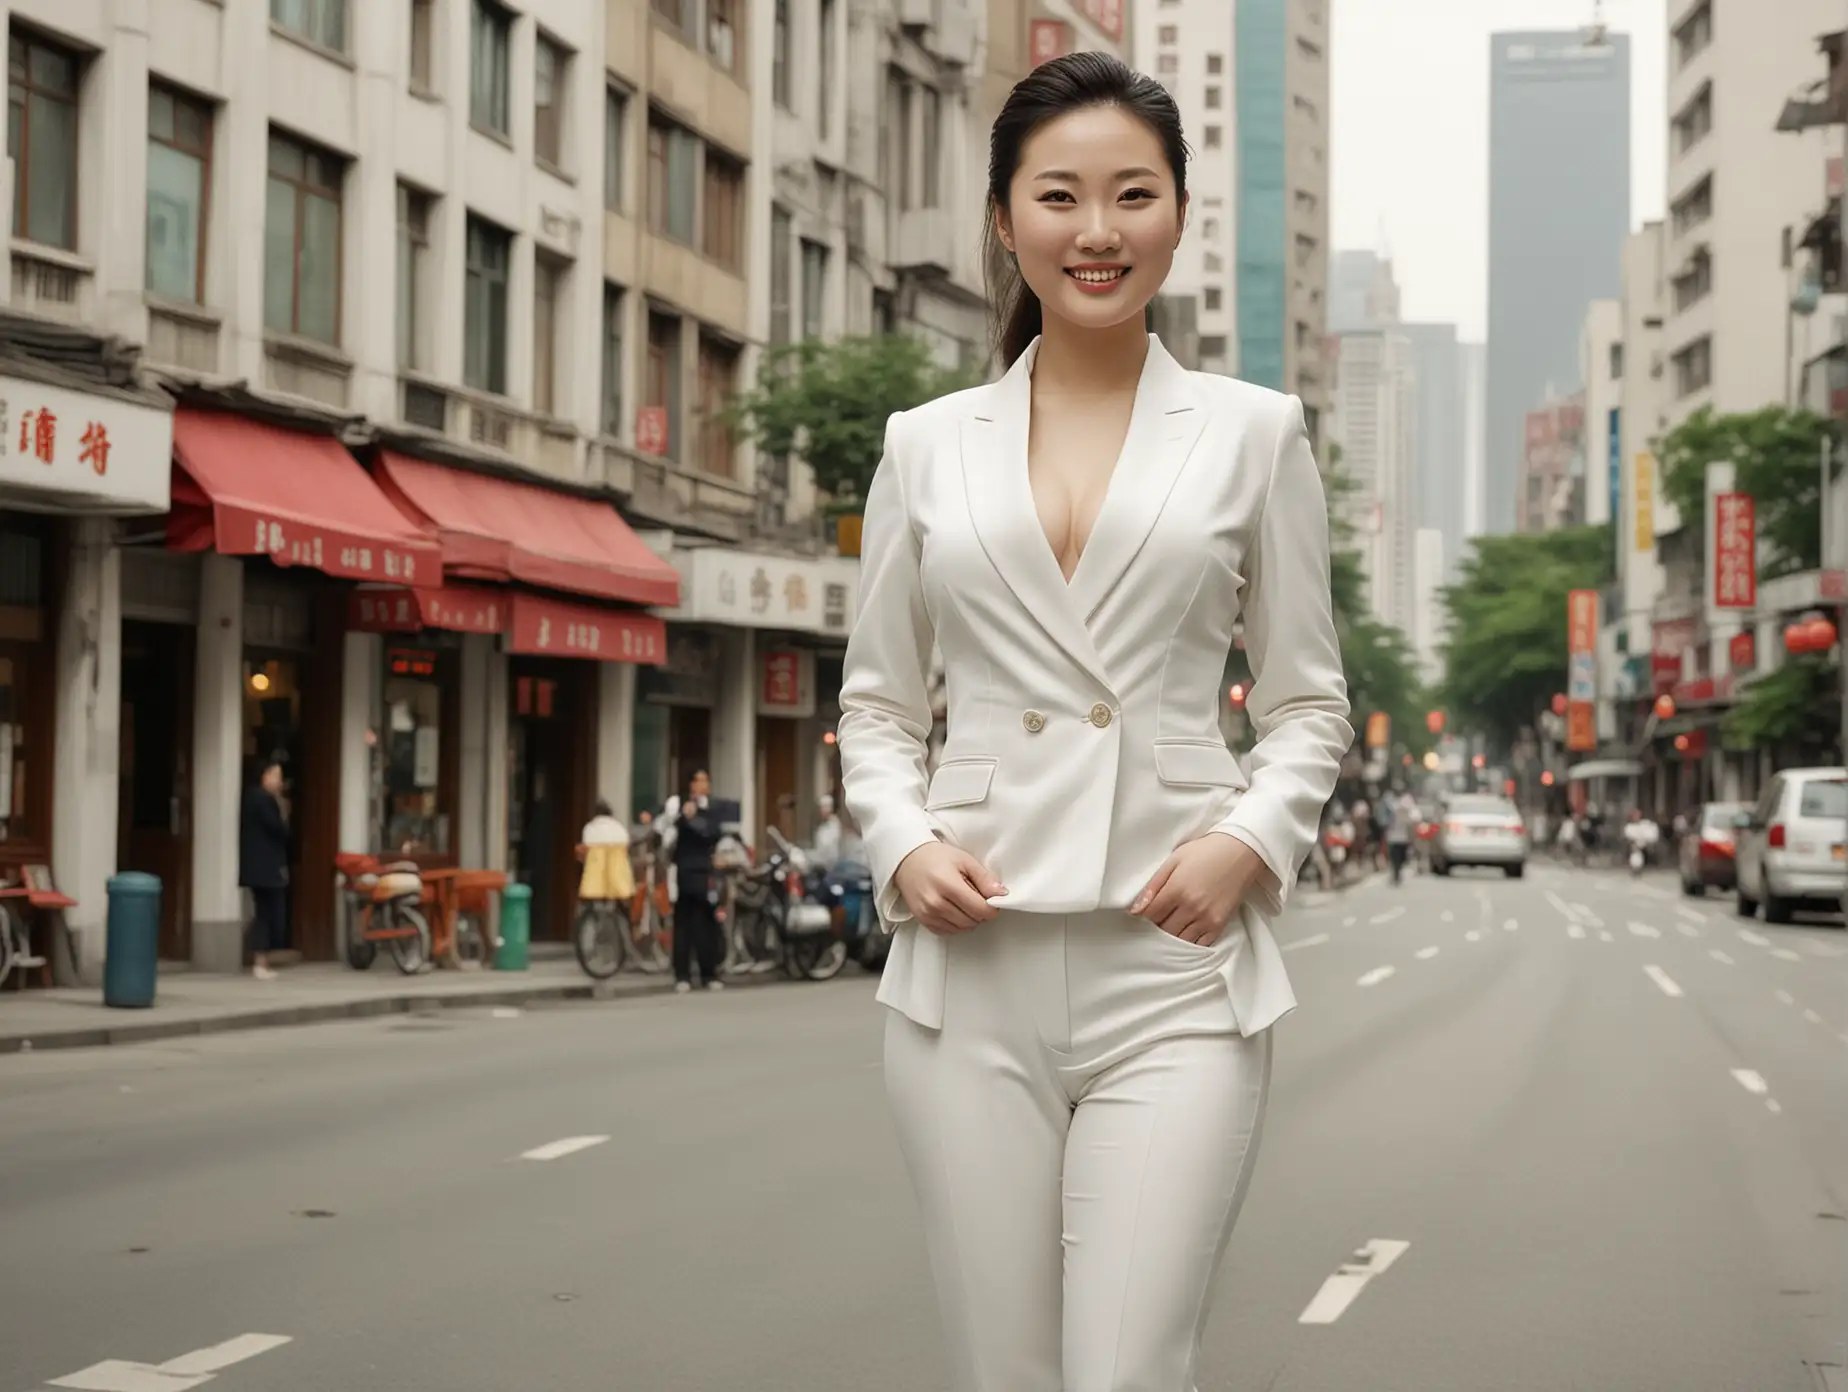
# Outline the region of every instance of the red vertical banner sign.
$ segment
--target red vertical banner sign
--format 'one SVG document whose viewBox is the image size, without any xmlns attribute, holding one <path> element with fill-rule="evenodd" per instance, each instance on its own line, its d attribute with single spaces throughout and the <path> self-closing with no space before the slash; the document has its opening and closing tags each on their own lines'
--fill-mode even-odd
<svg viewBox="0 0 1848 1392">
<path fill-rule="evenodd" d="M 1029 67 L 1034 68 L 1065 55 L 1071 49 L 1070 26 L 1064 21 L 1052 19 L 1035 19 L 1030 22 Z"/>
<path fill-rule="evenodd" d="M 1730 492 L 1715 495 L 1714 556 L 1713 560 L 1714 604 L 1722 608 L 1753 608 L 1756 603 L 1755 518 L 1754 499 L 1747 493 Z"/>
<path fill-rule="evenodd" d="M 1577 752 L 1593 751 L 1597 746 L 1596 719 L 1596 663 L 1599 595 L 1595 590 L 1581 589 L 1568 592 L 1568 618 L 1567 749 Z"/>
</svg>

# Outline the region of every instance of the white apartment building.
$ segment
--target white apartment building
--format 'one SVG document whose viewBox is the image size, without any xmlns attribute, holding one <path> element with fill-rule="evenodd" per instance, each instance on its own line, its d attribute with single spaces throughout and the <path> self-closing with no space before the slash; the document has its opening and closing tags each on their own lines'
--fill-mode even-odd
<svg viewBox="0 0 1848 1392">
<path fill-rule="evenodd" d="M 1414 619 L 1410 637 L 1422 680 L 1433 686 L 1442 679 L 1444 667 L 1441 649 L 1447 630 L 1447 614 L 1441 591 L 1448 582 L 1445 538 L 1441 528 L 1421 527 L 1414 532 L 1413 557 Z"/>
<path fill-rule="evenodd" d="M 1790 399 L 1789 306 L 1796 279 L 1778 248 L 1824 210 L 1826 156 L 1840 153 L 1839 134 L 1826 127 L 1799 134 L 1777 132 L 1774 124 L 1787 99 L 1814 80 L 1816 37 L 1842 27 L 1840 0 L 1787 0 L 1768 6 L 1747 0 L 1670 0 L 1668 177 L 1664 275 L 1667 285 L 1664 338 L 1668 394 L 1666 414 L 1671 427 L 1705 404 L 1724 412 L 1747 411 Z"/>
<path fill-rule="evenodd" d="M 1581 329 L 1579 359 L 1585 414 L 1585 438 L 1583 492 L 1584 521 L 1595 526 L 1608 522 L 1618 511 L 1621 476 L 1622 427 L 1621 385 L 1626 369 L 1623 341 L 1623 309 L 1619 300 L 1597 300 L 1588 305 Z"/>
<path fill-rule="evenodd" d="M 1342 471 L 1356 486 L 1344 505 L 1357 530 L 1357 540 L 1373 615 L 1416 641 L 1415 541 L 1416 529 L 1412 472 L 1416 437 L 1416 390 L 1413 347 L 1406 338 L 1389 329 L 1340 334 L 1336 395 L 1336 431 L 1343 450 Z"/>
<path fill-rule="evenodd" d="M 1462 380 L 1461 395 L 1463 415 L 1463 470 L 1465 497 L 1465 538 L 1481 536 L 1486 529 L 1487 488 L 1486 469 L 1486 401 L 1487 359 L 1486 345 L 1482 343 L 1459 343 L 1459 358 Z"/>
</svg>

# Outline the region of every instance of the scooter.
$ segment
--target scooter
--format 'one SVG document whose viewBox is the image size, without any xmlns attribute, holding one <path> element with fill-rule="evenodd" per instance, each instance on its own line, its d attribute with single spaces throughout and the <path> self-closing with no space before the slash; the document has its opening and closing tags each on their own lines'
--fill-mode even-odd
<svg viewBox="0 0 1848 1392">
<path fill-rule="evenodd" d="M 1633 877 L 1641 874 L 1645 866 L 1645 855 L 1641 845 L 1633 845 L 1629 853 L 1628 862 L 1630 872 Z"/>
</svg>

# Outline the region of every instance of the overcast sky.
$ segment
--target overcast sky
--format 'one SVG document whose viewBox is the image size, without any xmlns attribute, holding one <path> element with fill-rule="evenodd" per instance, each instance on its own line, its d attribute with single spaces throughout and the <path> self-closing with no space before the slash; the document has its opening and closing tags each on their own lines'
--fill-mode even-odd
<svg viewBox="0 0 1848 1392">
<path fill-rule="evenodd" d="M 1455 322 L 1466 339 L 1480 341 L 1485 334 L 1489 35 L 1505 29 L 1572 29 L 1592 19 L 1594 0 L 1332 0 L 1332 236 L 1335 249 L 1371 248 L 1390 252 L 1403 294 L 1403 318 L 1412 321 Z M 1606 23 L 1630 35 L 1632 48 L 1632 225 L 1661 216 L 1664 203 L 1666 123 L 1666 0 L 1604 0 Z"/>
</svg>

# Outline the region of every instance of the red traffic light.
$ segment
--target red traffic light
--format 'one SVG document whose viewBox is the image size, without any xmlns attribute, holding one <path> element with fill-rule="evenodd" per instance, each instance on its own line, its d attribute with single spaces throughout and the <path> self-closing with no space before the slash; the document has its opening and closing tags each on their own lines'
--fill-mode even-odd
<svg viewBox="0 0 1848 1392">
<path fill-rule="evenodd" d="M 1445 713 L 1440 710 L 1432 710 L 1427 713 L 1426 720 L 1427 730 L 1434 735 L 1442 732 L 1445 727 L 1446 719 Z"/>
</svg>

